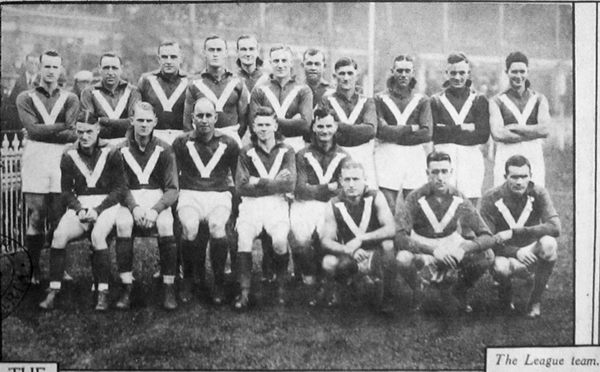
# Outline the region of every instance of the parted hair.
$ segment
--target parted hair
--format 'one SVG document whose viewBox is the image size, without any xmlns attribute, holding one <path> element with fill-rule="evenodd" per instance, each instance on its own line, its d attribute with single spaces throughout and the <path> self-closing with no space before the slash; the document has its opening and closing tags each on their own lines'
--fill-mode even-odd
<svg viewBox="0 0 600 372">
<path fill-rule="evenodd" d="M 76 122 L 88 124 L 96 124 L 98 123 L 98 119 L 95 114 L 91 111 L 85 110 L 81 110 L 78 114 L 76 121 Z"/>
<path fill-rule="evenodd" d="M 334 66 L 334 70 L 337 71 L 339 68 L 347 66 L 352 66 L 356 69 L 358 69 L 358 65 L 357 64 L 352 58 L 348 57 L 342 57 L 336 62 Z"/>
<path fill-rule="evenodd" d="M 415 60 L 413 56 L 406 54 L 400 54 L 402 55 L 398 55 L 394 60 L 393 63 L 403 61 L 413 62 L 414 64 L 414 60 Z"/>
<path fill-rule="evenodd" d="M 258 47 L 258 41 L 256 37 L 252 35 L 248 34 L 243 34 L 245 35 L 241 35 L 238 39 L 237 38 L 236 45 L 239 50 L 239 42 L 242 40 L 248 39 L 252 39 L 256 41 Z"/>
<path fill-rule="evenodd" d="M 434 151 L 429 154 L 428 155 L 426 160 L 427 166 L 432 162 L 447 161 L 451 163 L 451 159 L 450 155 L 444 152 L 438 151 Z"/>
<path fill-rule="evenodd" d="M 325 53 L 321 50 L 317 48 L 308 48 L 303 54 L 303 60 L 305 60 L 307 55 L 312 56 L 314 56 L 320 53 L 323 57 L 323 62 L 325 65 L 326 61 L 326 58 Z"/>
<path fill-rule="evenodd" d="M 156 114 L 154 108 L 150 103 L 146 102 L 139 101 L 135 103 L 133 107 L 133 111 L 132 116 L 135 116 L 138 111 L 138 110 L 149 111 L 151 111 L 156 117 Z"/>
<path fill-rule="evenodd" d="M 450 64 L 455 64 L 464 61 L 469 65 L 469 61 L 467 55 L 462 52 L 451 52 L 447 57 L 447 63 Z"/>
<path fill-rule="evenodd" d="M 525 157 L 521 155 L 513 155 L 506 161 L 505 166 L 505 174 L 508 175 L 508 170 L 510 166 L 521 167 L 527 165 L 531 173 L 531 165 L 528 159 Z"/>
<path fill-rule="evenodd" d="M 122 61 L 120 56 L 115 52 L 111 51 L 103 53 L 100 57 L 99 62 L 100 66 L 101 65 L 103 58 L 106 57 L 116 58 L 118 59 L 120 64 L 122 65 Z"/>
<path fill-rule="evenodd" d="M 324 107 L 320 107 L 316 109 L 314 113 L 314 117 L 315 123 L 317 119 L 321 119 L 331 115 L 332 116 L 334 116 L 334 111 L 330 109 L 328 109 Z"/>
<path fill-rule="evenodd" d="M 162 47 L 171 46 L 175 46 L 180 49 L 181 49 L 180 44 L 172 40 L 166 40 L 162 42 L 158 45 L 157 52 L 160 56 L 160 50 Z"/>
<path fill-rule="evenodd" d="M 227 42 L 221 37 L 217 35 L 210 35 L 212 36 L 208 36 L 204 41 L 204 49 L 206 49 L 206 45 L 208 41 L 213 40 L 221 40 L 224 42 L 226 50 L 227 48 Z"/>
<path fill-rule="evenodd" d="M 365 169 L 362 163 L 359 162 L 355 160 L 349 160 L 342 165 L 341 170 L 343 171 L 344 169 L 348 170 L 353 169 L 361 169 L 364 175 L 365 173 Z"/>
<path fill-rule="evenodd" d="M 523 53 L 519 51 L 517 51 L 509 54 L 506 59 L 506 69 L 508 70 L 512 64 L 513 63 L 517 62 L 521 62 L 528 66 L 528 60 L 527 56 Z"/>
<path fill-rule="evenodd" d="M 40 64 L 42 61 L 42 57 L 45 55 L 52 57 L 57 57 L 61 58 L 61 62 L 62 62 L 62 58 L 58 52 L 59 51 L 57 51 L 53 49 L 48 49 L 44 51 L 43 51 L 39 57 Z M 29 55 L 25 58 L 27 59 L 29 56 Z"/>
<path fill-rule="evenodd" d="M 274 51 L 283 50 L 288 51 L 291 55 L 293 59 L 293 52 L 290 46 L 282 44 L 276 44 L 271 47 L 269 53 L 269 57 Z"/>
<path fill-rule="evenodd" d="M 260 116 L 275 117 L 275 112 L 271 107 L 265 106 L 259 106 L 256 111 L 256 116 Z"/>
</svg>

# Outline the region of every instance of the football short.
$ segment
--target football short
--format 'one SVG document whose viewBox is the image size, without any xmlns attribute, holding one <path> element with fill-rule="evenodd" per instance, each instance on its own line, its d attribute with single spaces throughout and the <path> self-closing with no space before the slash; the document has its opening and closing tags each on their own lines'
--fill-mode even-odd
<svg viewBox="0 0 600 372">
<path fill-rule="evenodd" d="M 378 141 L 375 147 L 375 153 L 374 158 L 377 174 L 377 180 L 380 187 L 398 191 L 404 189 L 412 190 L 420 187 L 427 182 L 426 171 L 426 154 L 422 145 L 407 146 L 403 146 L 381 141 Z"/>
<path fill-rule="evenodd" d="M 263 228 L 269 235 L 273 235 L 274 231 L 287 235 L 289 231 L 290 227 L 289 206 L 288 202 L 283 195 L 272 195 L 260 197 L 243 197 L 239 209 L 239 215 L 237 220 L 236 229 L 239 230 L 243 226 L 250 226 L 254 231 L 255 237 L 259 235 Z"/>
<path fill-rule="evenodd" d="M 22 192 L 26 193 L 37 193 L 41 194 L 56 193 L 61 193 L 61 174 L 60 165 L 62 154 L 67 145 L 63 144 L 56 144 L 34 141 L 29 139 L 25 142 L 22 156 L 21 165 Z"/>
<path fill-rule="evenodd" d="M 232 138 L 237 142 L 238 146 L 242 147 L 242 141 L 240 137 L 239 136 L 238 131 L 240 126 L 241 125 L 237 124 L 236 125 L 225 127 L 220 128 L 216 128 L 218 131 Z"/>
<path fill-rule="evenodd" d="M 309 242 L 314 231 L 321 237 L 324 226 L 324 220 L 327 203 L 315 200 L 300 200 L 296 199 L 291 205 L 290 210 L 290 218 L 291 230 L 295 238 L 300 242 Z"/>
<path fill-rule="evenodd" d="M 138 205 L 145 209 L 151 209 L 161 198 L 164 192 L 160 189 L 141 189 L 137 190 L 130 190 L 135 200 Z"/>
<path fill-rule="evenodd" d="M 284 139 L 284 143 L 290 146 L 294 149 L 295 153 L 297 153 L 301 150 L 305 148 L 306 144 L 302 136 L 298 136 L 294 137 L 287 137 Z"/>
<path fill-rule="evenodd" d="M 451 180 L 451 184 L 455 186 L 458 190 L 465 194 L 469 198 L 480 198 L 482 194 L 481 190 L 485 174 L 484 158 L 479 145 L 469 146 L 465 146 L 453 144 L 435 144 L 435 151 L 439 151 L 447 153 L 451 157 L 453 168 L 453 174 Z"/>
<path fill-rule="evenodd" d="M 223 221 L 214 221 L 220 224 L 225 225 L 231 214 L 232 206 L 232 194 L 227 191 L 222 192 L 212 191 L 180 190 L 179 195 L 177 210 L 186 207 L 192 207 L 198 212 L 200 221 L 209 221 L 216 216 L 215 215 L 226 219 Z M 217 209 L 223 209 L 227 211 L 227 213 L 212 213 Z"/>
<path fill-rule="evenodd" d="M 156 128 L 153 132 L 153 135 L 169 144 L 172 144 L 175 139 L 176 138 L 180 135 L 184 133 L 182 130 L 173 130 L 169 129 L 165 130 L 156 130 Z"/>
<path fill-rule="evenodd" d="M 505 181 L 505 163 L 511 156 L 519 154 L 527 158 L 531 165 L 532 180 L 536 185 L 543 186 L 545 185 L 545 166 L 541 139 L 536 139 L 536 140 L 510 144 L 496 142 L 496 152 L 494 164 L 494 186 L 502 185 Z"/>
<path fill-rule="evenodd" d="M 368 187 L 374 189 L 378 189 L 377 175 L 376 177 L 374 154 L 374 140 L 372 140 L 367 143 L 358 146 L 352 147 L 342 147 L 342 149 L 346 150 L 353 160 L 362 164 L 365 170 L 367 182 Z"/>
<path fill-rule="evenodd" d="M 121 206 L 120 204 L 116 204 L 102 211 L 96 220 L 96 224 L 101 224 L 105 226 L 114 226 L 116 222 L 116 218 L 118 210 Z M 89 209 L 94 208 L 101 204 L 103 200 L 108 196 L 106 195 L 83 195 L 78 197 L 78 201 L 82 204 L 82 208 Z M 80 224 L 84 229 L 85 231 L 89 231 L 93 224 L 86 222 L 80 222 Z M 78 218 L 76 212 L 72 209 L 68 209 L 65 216 Z"/>
</svg>

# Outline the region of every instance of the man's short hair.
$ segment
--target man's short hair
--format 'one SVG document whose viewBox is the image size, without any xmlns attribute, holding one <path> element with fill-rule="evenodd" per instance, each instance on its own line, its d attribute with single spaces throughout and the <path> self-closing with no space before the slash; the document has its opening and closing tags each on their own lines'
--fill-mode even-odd
<svg viewBox="0 0 600 372">
<path fill-rule="evenodd" d="M 146 102 L 139 101 L 135 103 L 133 107 L 133 111 L 132 116 L 135 116 L 138 111 L 138 110 L 151 111 L 156 117 L 156 114 L 154 108 L 150 103 Z"/>
<path fill-rule="evenodd" d="M 506 69 L 508 70 L 512 64 L 512 63 L 521 62 L 528 66 L 528 59 L 526 55 L 521 52 L 517 51 L 518 52 L 514 52 L 510 53 L 506 59 Z"/>
<path fill-rule="evenodd" d="M 57 51 L 53 49 L 48 49 L 44 51 L 43 51 L 39 57 L 40 64 L 42 62 L 42 58 L 44 55 L 52 57 L 57 57 L 61 58 L 61 62 L 62 62 L 62 58 L 58 52 L 59 51 Z M 26 58 L 27 60 L 27 57 Z"/>
<path fill-rule="evenodd" d="M 98 123 L 98 119 L 94 113 L 93 111 L 85 110 L 81 110 L 78 114 L 76 121 L 76 122 L 88 124 L 96 124 Z"/>
<path fill-rule="evenodd" d="M 333 110 L 322 107 L 319 107 L 314 113 L 314 117 L 315 123 L 317 119 L 321 119 L 326 117 L 330 115 L 333 116 L 335 112 Z"/>
<path fill-rule="evenodd" d="M 469 61 L 466 55 L 462 52 L 453 52 L 448 55 L 447 59 L 447 63 L 450 64 L 455 64 L 463 61 L 469 64 Z"/>
<path fill-rule="evenodd" d="M 221 37 L 217 35 L 212 35 L 208 37 L 204 40 L 204 49 L 206 49 L 206 45 L 208 41 L 213 40 L 221 40 L 224 42 L 226 50 L 227 48 L 227 42 Z"/>
<path fill-rule="evenodd" d="M 25 57 L 25 62 L 26 62 L 31 58 L 37 60 L 38 58 L 41 59 L 41 55 L 39 56 L 36 54 L 32 52 L 33 53 L 28 53 Z"/>
<path fill-rule="evenodd" d="M 258 40 L 255 36 L 247 34 L 243 34 L 245 35 L 242 35 L 237 39 L 236 44 L 237 49 L 239 49 L 239 42 L 242 40 L 249 39 L 253 39 L 257 42 L 256 43 L 258 47 Z"/>
<path fill-rule="evenodd" d="M 271 107 L 265 106 L 259 106 L 256 111 L 256 116 L 260 116 L 275 117 L 275 112 Z"/>
<path fill-rule="evenodd" d="M 317 48 L 309 48 L 304 52 L 303 56 L 303 60 L 305 60 L 307 55 L 312 56 L 316 56 L 314 55 L 321 54 L 323 57 L 323 63 L 327 62 L 326 61 L 326 58 L 325 53 L 321 50 Z"/>
<path fill-rule="evenodd" d="M 206 97 L 200 97 L 194 102 L 193 109 L 195 110 L 196 105 L 200 102 L 203 101 L 208 101 L 213 107 L 216 113 L 217 109 L 215 102 L 214 102 Z"/>
<path fill-rule="evenodd" d="M 527 165 L 531 173 L 531 165 L 528 159 L 525 157 L 521 155 L 513 155 L 506 161 L 505 166 L 505 174 L 508 175 L 508 171 L 509 167 L 513 166 L 516 167 L 521 167 Z"/>
<path fill-rule="evenodd" d="M 269 53 L 269 57 L 274 51 L 283 50 L 288 51 L 291 55 L 293 59 L 293 52 L 290 46 L 282 44 L 276 44 L 271 47 Z"/>
<path fill-rule="evenodd" d="M 104 57 L 117 58 L 119 61 L 120 65 L 122 65 L 122 61 L 120 56 L 115 52 L 109 51 L 110 52 L 106 52 L 101 55 L 99 60 L 99 64 L 100 66 Z"/>
<path fill-rule="evenodd" d="M 160 49 L 163 47 L 170 46 L 174 46 L 180 49 L 181 49 L 180 45 L 176 42 L 172 40 L 166 40 L 162 42 L 158 45 L 157 52 L 160 56 Z"/>
<path fill-rule="evenodd" d="M 355 68 L 353 69 L 358 69 L 357 63 L 351 58 L 349 57 L 342 57 L 336 62 L 334 66 L 334 70 L 337 71 L 339 68 L 347 66 L 352 66 Z"/>
<path fill-rule="evenodd" d="M 366 176 L 366 172 L 364 167 L 363 164 L 355 160 L 349 160 L 342 165 L 340 173 L 340 178 L 341 176 L 341 171 L 346 170 L 354 169 L 358 169 L 362 170 L 362 174 Z"/>
<path fill-rule="evenodd" d="M 428 155 L 426 159 L 427 167 L 432 162 L 436 162 L 445 161 L 452 162 L 451 159 L 450 155 L 444 152 L 438 151 L 434 151 L 429 154 Z"/>
<path fill-rule="evenodd" d="M 399 55 L 394 59 L 393 64 L 394 64 L 397 62 L 406 61 L 415 63 L 414 62 L 414 57 L 410 55 L 406 54 L 403 54 Z"/>
</svg>

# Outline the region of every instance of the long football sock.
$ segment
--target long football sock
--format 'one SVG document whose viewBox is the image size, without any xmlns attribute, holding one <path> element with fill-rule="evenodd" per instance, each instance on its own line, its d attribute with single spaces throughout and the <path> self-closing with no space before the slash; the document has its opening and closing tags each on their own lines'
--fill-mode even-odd
<svg viewBox="0 0 600 372">
<path fill-rule="evenodd" d="M 99 284 L 108 284 L 110 277 L 110 257 L 108 249 L 102 249 L 94 252 L 92 264 L 92 269 L 94 273 L 94 277 L 97 278 Z"/>
<path fill-rule="evenodd" d="M 177 249 L 176 240 L 174 236 L 170 236 L 166 237 L 158 237 L 158 244 L 160 260 L 161 272 L 163 276 L 175 276 L 177 272 Z"/>
<path fill-rule="evenodd" d="M 50 265 L 50 278 L 49 278 L 51 282 L 61 282 L 63 278 L 63 274 L 65 269 L 66 259 L 66 249 L 51 248 L 50 251 L 49 263 Z"/>
<path fill-rule="evenodd" d="M 133 268 L 133 258 L 134 254 L 133 245 L 133 239 L 130 237 L 117 237 L 115 245 L 116 258 L 118 271 L 120 273 L 128 273 L 132 272 Z"/>
<path fill-rule="evenodd" d="M 553 270 L 556 261 L 548 261 L 539 259 L 537 265 L 537 269 L 535 275 L 534 287 L 531 295 L 530 304 L 540 303 L 542 296 Z"/>
<path fill-rule="evenodd" d="M 40 261 L 41 251 L 43 247 L 45 240 L 45 234 L 37 234 L 35 235 L 25 235 L 25 245 L 31 260 L 33 272 L 35 275 L 39 275 L 40 271 Z"/>
<path fill-rule="evenodd" d="M 210 238 L 210 255 L 213 272 L 214 274 L 215 284 L 220 285 L 224 283 L 225 276 L 224 271 L 227 258 L 228 250 L 228 239 L 225 237 L 221 238 Z"/>
</svg>

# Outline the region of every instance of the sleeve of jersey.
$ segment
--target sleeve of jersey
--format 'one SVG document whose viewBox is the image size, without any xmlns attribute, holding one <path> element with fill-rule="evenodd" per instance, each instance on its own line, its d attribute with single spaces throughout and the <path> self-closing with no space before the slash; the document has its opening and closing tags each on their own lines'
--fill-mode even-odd
<svg viewBox="0 0 600 372">
<path fill-rule="evenodd" d="M 497 217 L 495 211 L 497 210 L 495 206 L 491 197 L 484 196 L 481 201 L 481 207 L 480 214 L 492 234 L 495 234 L 499 232 L 498 227 Z"/>
<path fill-rule="evenodd" d="M 459 216 L 462 226 L 466 226 L 470 227 L 476 236 L 474 240 L 483 250 L 493 247 L 495 243 L 490 230 L 479 213 L 475 208 L 470 201 L 462 196 L 465 200 L 459 207 Z"/>
<path fill-rule="evenodd" d="M 116 204 L 121 202 L 125 205 L 127 205 L 127 194 L 130 193 L 126 186 L 126 179 L 123 161 L 119 151 L 116 149 L 112 149 L 108 157 L 106 167 L 108 168 L 106 174 L 110 177 L 111 181 L 110 185 L 111 189 L 106 198 L 98 206 L 94 208 L 99 215 L 106 209 Z"/>
<path fill-rule="evenodd" d="M 249 196 L 253 197 L 260 196 L 259 192 L 255 189 L 257 189 L 256 185 L 252 185 L 249 183 L 250 175 L 250 167 L 251 161 L 245 152 L 242 152 L 238 158 L 236 169 L 235 178 L 235 184 L 236 192 L 241 196 Z"/>
<path fill-rule="evenodd" d="M 260 88 L 255 86 L 251 93 L 248 116 L 248 123 L 250 126 L 253 124 L 254 120 L 258 107 L 262 106 L 262 102 L 264 101 L 264 94 Z"/>
<path fill-rule="evenodd" d="M 459 124 L 463 123 L 457 123 L 447 122 L 442 113 L 446 110 L 437 97 L 431 98 L 430 105 L 434 127 L 434 141 L 441 143 L 458 143 L 463 132 Z"/>
<path fill-rule="evenodd" d="M 302 153 L 298 153 L 296 156 L 296 162 L 297 178 L 295 192 L 296 198 L 303 200 L 316 200 L 327 201 L 330 195 L 329 189 L 327 184 L 321 185 L 310 185 L 308 182 L 308 175 L 309 167 Z"/>
<path fill-rule="evenodd" d="M 240 81 L 239 86 L 239 97 L 237 105 L 238 121 L 240 127 L 238 131 L 238 135 L 243 136 L 246 131 L 248 124 L 249 100 L 249 96 L 250 94 L 246 86 L 243 81 Z"/>
<path fill-rule="evenodd" d="M 365 104 L 363 111 L 355 124 L 351 125 L 343 123 L 338 123 L 337 140 L 339 145 L 348 147 L 357 146 L 368 142 L 375 137 L 377 121 L 377 116 L 374 101 L 369 98 Z"/>
<path fill-rule="evenodd" d="M 183 130 L 186 132 L 193 130 L 192 119 L 193 108 L 195 100 L 195 96 L 193 91 L 195 88 L 191 79 L 186 89 L 183 118 Z"/>
<path fill-rule="evenodd" d="M 483 144 L 487 142 L 490 134 L 489 111 L 489 101 L 483 96 L 478 96 L 474 102 L 471 111 L 473 115 L 473 123 L 475 126 L 475 131 L 470 131 L 462 130 L 458 139 L 458 144 L 468 146 Z"/>
<path fill-rule="evenodd" d="M 173 205 L 176 201 L 178 197 L 178 181 L 177 168 L 174 154 L 172 148 L 168 147 L 161 155 L 161 160 L 160 164 L 163 170 L 164 184 L 163 194 L 159 201 L 152 207 L 159 213 Z"/>
<path fill-rule="evenodd" d="M 296 96 L 298 107 L 298 113 L 301 117 L 291 118 L 278 118 L 277 121 L 279 125 L 279 130 L 285 137 L 291 137 L 304 136 L 309 132 L 313 114 L 312 103 L 312 91 L 308 86 L 302 88 L 297 97 Z"/>
<path fill-rule="evenodd" d="M 65 129 L 56 134 L 57 142 L 60 143 L 71 143 L 76 141 L 77 137 L 75 129 L 75 125 L 80 106 L 79 100 L 75 94 L 70 93 L 70 94 L 65 103 Z"/>
<path fill-rule="evenodd" d="M 417 209 L 416 197 L 409 195 L 405 201 L 400 192 L 396 202 L 396 208 L 394 216 L 396 228 L 396 233 L 394 241 L 395 247 L 398 250 L 405 250 L 414 253 L 419 253 L 425 251 L 423 245 L 410 237 L 411 232 L 413 229 L 413 215 Z"/>
<path fill-rule="evenodd" d="M 559 237 L 561 230 L 560 220 L 550 198 L 549 194 L 546 189 L 541 189 L 537 194 L 537 200 L 535 201 L 538 205 L 542 212 L 541 215 L 541 223 L 536 225 L 513 229 L 514 238 L 533 238 L 538 239 L 545 236 Z"/>
<path fill-rule="evenodd" d="M 33 107 L 33 103 L 26 90 L 17 97 L 17 108 L 20 121 L 27 132 L 28 138 L 35 141 L 52 142 L 54 141 L 56 132 L 64 128 L 64 124 L 44 125 L 39 125 L 37 117 Z"/>
<path fill-rule="evenodd" d="M 258 184 L 258 189 L 262 189 L 262 196 L 276 194 L 293 193 L 296 183 L 297 177 L 295 159 L 295 154 L 293 150 L 290 149 L 285 153 L 280 171 L 286 169 L 291 173 L 291 177 L 288 179 L 282 179 L 280 180 L 261 178 Z"/>
<path fill-rule="evenodd" d="M 409 135 L 412 131 L 411 127 L 404 125 L 390 125 L 385 118 L 386 116 L 385 104 L 380 97 L 374 98 L 378 120 L 377 138 L 392 143 L 402 145 L 405 137 Z"/>
<path fill-rule="evenodd" d="M 60 166 L 61 172 L 61 196 L 65 204 L 68 209 L 73 209 L 77 213 L 82 209 L 82 205 L 77 198 L 74 187 L 75 183 L 74 174 L 76 168 L 72 161 L 70 156 L 66 152 L 62 154 Z"/>
</svg>

